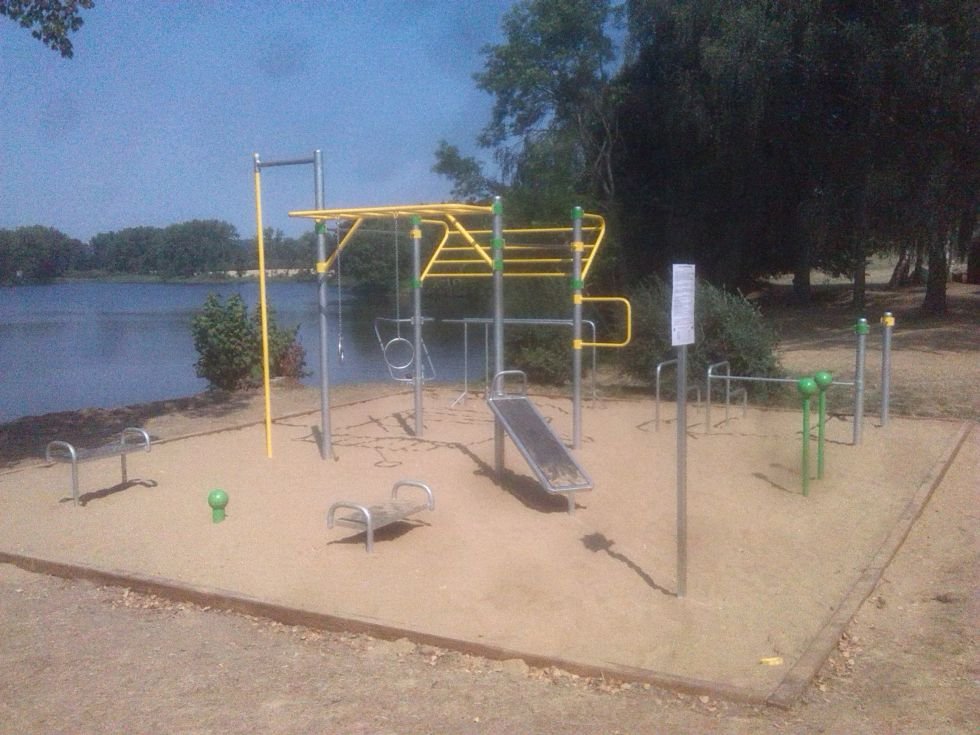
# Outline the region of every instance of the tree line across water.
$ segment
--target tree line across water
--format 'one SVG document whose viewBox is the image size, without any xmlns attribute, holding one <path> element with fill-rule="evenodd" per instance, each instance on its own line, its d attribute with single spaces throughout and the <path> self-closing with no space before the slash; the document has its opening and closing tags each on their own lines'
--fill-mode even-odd
<svg viewBox="0 0 980 735">
<path fill-rule="evenodd" d="M 154 277 L 166 280 L 234 275 L 257 269 L 258 257 L 254 239 L 241 239 L 233 225 L 219 220 L 195 220 L 164 227 L 135 227 L 96 235 L 87 244 L 56 229 L 38 225 L 0 231 L 0 284 L 45 283 L 69 275 Z M 273 269 L 312 269 L 315 259 L 315 237 L 312 233 L 296 238 L 285 237 L 281 231 L 268 228 L 264 234 L 266 267 Z"/>
</svg>

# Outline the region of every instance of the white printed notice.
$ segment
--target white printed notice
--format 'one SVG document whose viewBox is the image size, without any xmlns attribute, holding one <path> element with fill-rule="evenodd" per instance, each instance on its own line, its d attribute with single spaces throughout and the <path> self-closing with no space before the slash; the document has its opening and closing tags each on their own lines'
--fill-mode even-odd
<svg viewBox="0 0 980 735">
<path fill-rule="evenodd" d="M 692 345 L 695 341 L 694 322 L 695 292 L 695 266 L 691 264 L 674 264 L 672 276 L 671 342 L 672 346 Z"/>
</svg>

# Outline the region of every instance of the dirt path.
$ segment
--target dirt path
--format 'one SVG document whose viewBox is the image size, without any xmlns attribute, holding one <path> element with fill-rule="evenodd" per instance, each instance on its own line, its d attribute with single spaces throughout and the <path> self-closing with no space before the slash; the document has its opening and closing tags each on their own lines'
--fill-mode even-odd
<svg viewBox="0 0 980 735">
<path fill-rule="evenodd" d="M 634 685 L 578 678 L 561 671 L 530 669 L 520 661 L 495 662 L 404 641 L 385 642 L 358 635 L 328 634 L 90 585 L 31 574 L 0 564 L 0 733 L 96 733 L 100 732 L 269 733 L 681 733 L 975 733 L 980 727 L 980 680 L 976 631 L 980 620 L 977 479 L 980 475 L 980 428 L 976 425 L 876 589 L 856 615 L 834 654 L 799 704 L 788 711 L 747 706 Z M 977 335 L 974 310 L 965 322 L 942 325 L 926 323 L 895 340 L 903 371 L 920 381 L 915 405 L 936 407 L 947 386 L 935 387 L 937 375 L 974 389 L 937 412 L 975 418 L 978 355 L 948 334 Z M 784 337 L 786 365 L 805 364 L 814 352 L 845 365 L 853 347 L 833 344 L 835 335 Z M 153 419 L 169 430 L 255 414 L 254 401 L 232 407 L 161 412 Z M 949 355 L 966 355 L 951 376 Z M 18 462 L 13 453 L 0 461 Z"/>
</svg>

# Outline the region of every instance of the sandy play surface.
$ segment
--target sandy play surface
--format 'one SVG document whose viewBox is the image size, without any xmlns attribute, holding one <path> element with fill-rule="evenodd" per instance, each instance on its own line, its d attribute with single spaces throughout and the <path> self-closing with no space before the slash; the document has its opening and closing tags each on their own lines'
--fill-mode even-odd
<svg viewBox="0 0 980 735">
<path fill-rule="evenodd" d="M 585 402 L 582 448 L 574 454 L 595 482 L 595 490 L 578 494 L 576 513 L 568 515 L 564 498 L 544 494 L 513 444 L 506 443 L 506 477 L 494 478 L 493 416 L 478 396 L 452 407 L 456 391 L 425 390 L 425 436 L 414 439 L 411 395 L 385 395 L 334 407 L 332 419 L 336 460 L 321 460 L 312 435 L 319 418 L 315 395 L 304 413 L 276 421 L 273 431 L 273 458 L 267 458 L 262 424 L 177 440 L 147 424 L 157 440 L 151 452 L 129 455 L 130 485 L 121 488 L 119 462 L 110 458 L 80 465 L 81 506 L 72 505 L 69 466 L 24 463 L 0 475 L 0 551 L 158 578 L 397 629 L 397 635 L 419 633 L 500 651 L 594 667 L 708 682 L 760 699 L 775 691 L 850 596 L 857 582 L 875 566 L 910 507 L 930 489 L 963 432 L 959 421 L 892 419 L 886 429 L 867 419 L 861 446 L 853 446 L 850 421 L 828 421 L 825 478 L 811 480 L 809 498 L 800 491 L 800 412 L 749 410 L 705 434 L 702 411 L 689 413 L 687 595 L 677 598 L 674 404 L 662 405 L 660 431 L 655 430 L 652 400 Z M 335 500 L 382 503 L 396 479 L 421 479 L 435 490 L 436 510 L 377 533 L 374 553 L 366 554 L 363 536 L 347 528 L 326 528 L 326 510 Z M 534 402 L 565 441 L 571 437 L 571 407 L 566 399 L 535 397 Z M 216 487 L 230 495 L 226 521 L 214 524 L 205 496 Z"/>
</svg>

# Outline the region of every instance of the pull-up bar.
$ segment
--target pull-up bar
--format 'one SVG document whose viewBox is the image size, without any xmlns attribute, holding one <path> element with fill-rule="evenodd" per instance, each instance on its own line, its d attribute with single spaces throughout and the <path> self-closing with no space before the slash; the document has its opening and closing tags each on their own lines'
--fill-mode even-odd
<svg viewBox="0 0 980 735">
<path fill-rule="evenodd" d="M 264 239 L 261 198 L 261 168 L 300 165 L 314 165 L 315 206 L 322 207 L 324 199 L 322 159 L 321 151 L 316 149 L 313 157 L 267 161 L 261 161 L 258 153 L 254 154 L 254 173 L 260 301 L 260 314 L 262 338 L 263 385 L 264 391 L 266 449 L 268 458 L 272 456 L 268 324 L 265 272 Z M 316 228 L 318 260 L 317 265 L 319 332 L 320 339 L 319 360 L 321 379 L 321 428 L 320 447 L 321 457 L 325 459 L 332 454 L 329 401 L 329 390 L 327 348 L 327 303 L 326 268 L 322 267 L 326 260 L 326 244 L 325 229 L 318 224 Z"/>
</svg>

